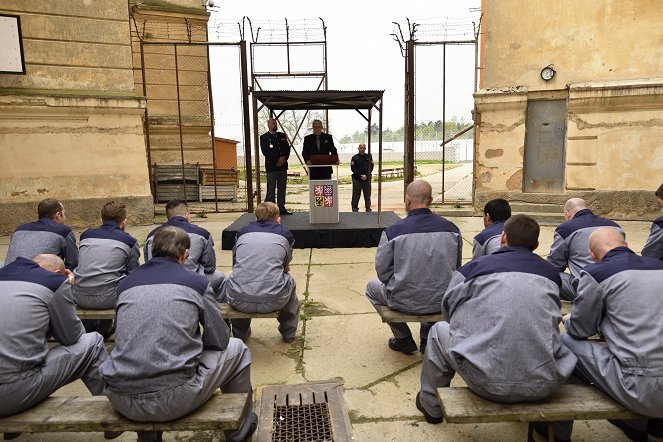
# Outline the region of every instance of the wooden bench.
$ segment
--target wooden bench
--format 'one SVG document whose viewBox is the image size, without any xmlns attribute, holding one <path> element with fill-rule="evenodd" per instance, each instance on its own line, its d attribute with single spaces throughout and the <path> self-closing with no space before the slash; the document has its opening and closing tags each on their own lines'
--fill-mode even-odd
<svg viewBox="0 0 663 442">
<path fill-rule="evenodd" d="M 442 410 L 443 415 L 447 422 L 460 424 L 471 423 L 524 422 L 528 422 L 528 441 L 533 441 L 533 422 L 538 421 L 548 422 L 570 420 L 627 419 L 638 419 L 643 417 L 627 410 L 612 399 L 594 387 L 588 385 L 572 384 L 562 385 L 559 391 L 542 401 L 507 404 L 488 401 L 476 395 L 468 387 L 450 387 L 437 389 L 437 394 Z M 548 436 L 550 441 L 554 441 L 554 425 L 548 424 Z"/>
<path fill-rule="evenodd" d="M 234 309 L 227 303 L 219 303 L 221 313 L 224 319 L 256 318 L 276 318 L 278 315 L 278 311 L 267 313 L 245 313 Z M 115 309 L 99 310 L 92 310 L 77 308 L 77 314 L 80 319 L 114 319 L 115 315 Z"/>
<path fill-rule="evenodd" d="M 393 310 L 386 306 L 384 306 L 379 308 L 378 312 L 381 318 L 383 323 L 392 322 L 436 322 L 444 320 L 442 313 L 421 315 L 405 313 Z"/>
<path fill-rule="evenodd" d="M 28 410 L 11 416 L 0 418 L 0 432 L 27 432 L 31 433 L 46 432 L 94 432 L 117 431 L 186 431 L 209 430 L 230 430 L 239 428 L 242 418 L 248 411 L 249 393 L 225 393 L 213 395 L 208 402 L 193 412 L 179 419 L 166 422 L 138 422 L 125 418 L 115 411 L 106 396 L 80 397 L 50 397 L 43 402 Z M 142 433 L 138 434 L 138 440 L 142 440 Z"/>
<path fill-rule="evenodd" d="M 386 177 L 395 177 L 402 176 L 404 173 L 404 167 L 394 167 L 392 168 L 383 168 L 381 171 L 381 176 Z"/>
</svg>

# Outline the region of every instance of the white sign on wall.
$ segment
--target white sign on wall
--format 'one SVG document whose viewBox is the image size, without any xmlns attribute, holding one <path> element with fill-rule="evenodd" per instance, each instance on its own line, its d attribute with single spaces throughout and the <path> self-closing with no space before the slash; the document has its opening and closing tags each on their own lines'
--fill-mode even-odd
<svg viewBox="0 0 663 442">
<path fill-rule="evenodd" d="M 15 15 L 0 14 L 0 74 L 26 74 L 25 67 L 20 24 L 20 17 Z"/>
</svg>

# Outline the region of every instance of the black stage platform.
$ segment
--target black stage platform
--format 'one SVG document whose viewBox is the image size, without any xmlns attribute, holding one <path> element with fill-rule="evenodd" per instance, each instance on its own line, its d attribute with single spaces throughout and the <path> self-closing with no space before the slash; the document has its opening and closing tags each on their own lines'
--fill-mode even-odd
<svg viewBox="0 0 663 442">
<path fill-rule="evenodd" d="M 379 227 L 377 212 L 340 212 L 340 223 L 328 224 L 309 224 L 309 212 L 296 212 L 292 215 L 282 216 L 281 223 L 291 231 L 295 240 L 294 247 L 303 249 L 308 248 L 341 248 L 376 247 L 379 243 L 381 235 L 384 229 L 401 218 L 392 211 L 381 213 Z M 256 219 L 253 213 L 248 213 L 243 215 L 222 232 L 221 244 L 222 250 L 232 250 L 235 244 L 236 234 L 240 229 Z"/>
</svg>

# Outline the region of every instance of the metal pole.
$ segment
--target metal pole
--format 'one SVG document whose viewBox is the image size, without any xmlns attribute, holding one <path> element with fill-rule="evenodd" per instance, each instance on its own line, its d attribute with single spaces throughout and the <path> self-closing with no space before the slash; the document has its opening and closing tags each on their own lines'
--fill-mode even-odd
<svg viewBox="0 0 663 442">
<path fill-rule="evenodd" d="M 183 142 L 182 118 L 181 111 L 180 93 L 179 86 L 179 80 L 178 57 L 177 44 L 174 44 L 175 65 L 176 83 L 177 100 L 178 114 L 178 121 L 180 144 L 181 159 L 182 173 L 182 179 L 184 200 L 187 201 L 186 182 L 184 153 Z"/>
<path fill-rule="evenodd" d="M 408 184 L 414 180 L 415 126 L 415 43 L 413 39 L 409 39 L 407 43 L 406 59 L 407 65 L 406 97 L 407 109 L 407 117 L 406 126 L 407 130 L 406 139 L 404 173 L 405 177 L 404 182 L 404 195 Z"/>
<path fill-rule="evenodd" d="M 253 211 L 253 202 L 252 181 L 250 177 L 251 164 L 250 160 L 251 150 L 251 140 L 250 121 L 249 112 L 250 114 L 249 99 L 248 72 L 247 66 L 248 60 L 245 40 L 240 40 L 240 47 L 241 80 L 242 96 L 243 120 L 244 132 L 245 158 L 247 193 L 247 211 Z M 257 126 L 257 111 L 254 111 L 254 125 Z M 257 146 L 257 131 L 255 140 Z M 254 101 L 254 110 L 256 108 Z"/>
<path fill-rule="evenodd" d="M 144 121 L 143 121 L 145 137 L 148 169 L 148 174 L 151 191 L 154 200 L 156 203 L 156 185 L 154 182 L 154 173 L 152 169 L 151 158 L 151 146 L 149 130 L 149 119 L 148 108 L 146 105 L 144 113 Z M 142 82 L 142 93 L 143 97 L 147 97 L 146 90 L 145 65 L 144 58 L 144 44 L 139 35 L 140 47 L 141 68 Z"/>
<path fill-rule="evenodd" d="M 382 159 L 382 155 L 383 151 L 382 146 L 382 132 L 383 96 L 380 100 L 379 117 L 379 131 L 378 135 L 379 157 L 379 168 L 378 191 L 378 226 L 380 226 L 381 218 L 381 185 L 382 181 L 381 179 Z M 370 110 L 369 113 L 370 116 Z"/>
<path fill-rule="evenodd" d="M 251 159 L 252 154 L 250 146 L 245 146 L 245 162 L 246 172 L 247 198 L 248 203 L 247 208 L 248 213 L 254 211 L 253 175 Z M 257 101 L 256 96 L 252 94 L 253 112 L 254 141 L 258 144 L 258 137 L 257 133 L 258 119 Z M 257 196 L 260 200 L 260 176 L 258 172 L 257 181 Z"/>
<path fill-rule="evenodd" d="M 210 114 L 212 152 L 212 154 L 214 185 L 215 212 L 219 213 L 218 202 L 217 171 L 216 160 L 215 137 L 214 101 L 213 96 L 211 76 L 210 49 L 210 45 L 207 45 L 206 49 L 207 53 L 207 68 L 208 90 L 208 95 Z M 199 199 L 202 203 L 202 196 L 199 191 Z"/>
<path fill-rule="evenodd" d="M 442 71 L 442 138 L 443 142 L 446 138 L 446 43 L 443 43 L 442 64 Z M 442 203 L 446 202 L 445 201 L 445 158 L 446 160 L 445 151 L 445 147 L 443 143 L 442 150 Z"/>
<path fill-rule="evenodd" d="M 368 117 L 367 121 L 368 125 L 368 134 L 367 138 L 368 148 L 368 153 L 370 156 L 371 152 L 371 115 L 372 109 L 368 108 Z"/>
</svg>

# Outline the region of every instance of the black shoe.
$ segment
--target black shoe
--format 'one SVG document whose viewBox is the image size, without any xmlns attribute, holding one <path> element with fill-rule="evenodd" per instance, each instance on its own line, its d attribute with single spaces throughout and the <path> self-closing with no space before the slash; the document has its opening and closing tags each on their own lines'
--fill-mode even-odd
<svg viewBox="0 0 663 442">
<path fill-rule="evenodd" d="M 366 211 L 367 212 L 372 212 L 372 209 L 371 208 L 367 208 Z"/>
<path fill-rule="evenodd" d="M 252 436 L 255 432 L 257 428 L 258 418 L 255 412 L 251 412 L 246 418 L 251 419 L 251 423 L 247 432 L 246 436 L 244 437 L 243 442 L 250 442 L 252 438 Z M 223 432 L 227 435 L 229 431 L 237 431 L 235 430 L 226 430 Z M 226 439 L 228 439 L 227 436 Z"/>
<path fill-rule="evenodd" d="M 291 215 L 294 213 L 292 212 L 291 212 L 286 209 L 283 209 L 279 211 L 280 215 Z"/>
<path fill-rule="evenodd" d="M 659 438 L 663 438 L 663 419 L 648 419 L 647 431 L 651 436 Z"/>
<path fill-rule="evenodd" d="M 629 424 L 627 420 L 617 419 L 608 419 L 608 422 L 616 426 L 621 429 L 628 438 L 633 441 L 640 442 L 644 442 L 648 441 L 648 432 L 645 430 L 639 430 L 635 429 Z"/>
<path fill-rule="evenodd" d="M 124 433 L 124 431 L 105 431 L 104 434 L 104 438 L 108 440 L 114 439 L 118 437 Z"/>
<path fill-rule="evenodd" d="M 548 435 L 548 426 L 549 424 L 553 424 L 555 422 L 533 422 L 534 431 L 540 435 L 545 437 L 547 441 Z M 562 439 L 558 438 L 555 434 L 554 441 L 557 442 L 571 442 L 571 439 Z"/>
<path fill-rule="evenodd" d="M 420 399 L 420 392 L 418 392 L 416 396 L 416 400 L 415 401 L 417 409 L 423 413 L 425 418 L 428 423 L 433 424 L 439 424 L 443 422 L 443 417 L 441 417 L 437 418 L 430 415 L 429 415 L 422 405 Z"/>
<path fill-rule="evenodd" d="M 407 355 L 409 355 L 416 351 L 417 349 L 416 343 L 414 341 L 411 336 L 407 338 L 396 339 L 398 338 L 389 338 L 388 345 L 390 349 L 401 352 Z"/>
<path fill-rule="evenodd" d="M 10 440 L 14 439 L 18 437 L 23 433 L 21 432 L 5 432 L 4 435 L 4 440 Z"/>
</svg>

